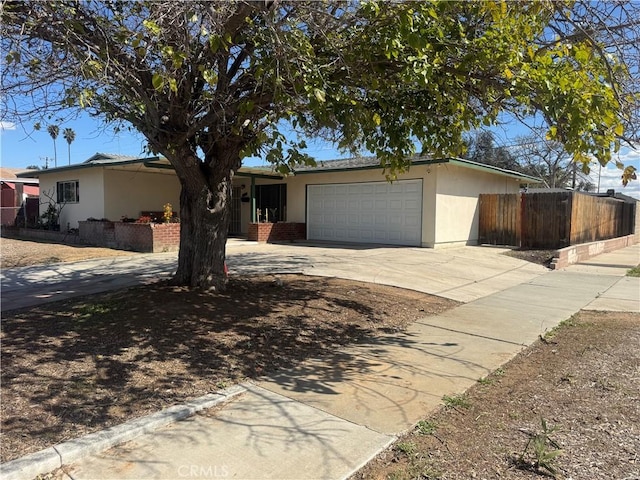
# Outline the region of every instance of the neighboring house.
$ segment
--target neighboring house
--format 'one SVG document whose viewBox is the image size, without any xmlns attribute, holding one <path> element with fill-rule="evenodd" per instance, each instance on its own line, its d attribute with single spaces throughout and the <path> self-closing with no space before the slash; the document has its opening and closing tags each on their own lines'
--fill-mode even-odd
<svg viewBox="0 0 640 480">
<path fill-rule="evenodd" d="M 346 160 L 322 161 L 315 167 L 299 167 L 293 175 L 284 177 L 264 168 L 241 168 L 234 178 L 230 234 L 247 234 L 249 221 L 284 221 L 306 224 L 307 238 L 313 240 L 435 247 L 476 243 L 478 238 L 478 194 L 483 193 L 517 193 L 521 185 L 539 183 L 538 179 L 515 172 L 458 159 L 415 159 L 410 170 L 392 183 L 386 181 L 376 158 L 355 158 Z M 82 164 L 39 171 L 41 192 L 64 204 L 60 224 L 76 228 L 78 222 L 91 217 L 118 220 L 123 216 L 135 218 L 145 211 L 161 211 L 164 204 L 170 202 L 179 211 L 179 183 L 168 161 L 155 158 L 138 158 L 97 154 Z"/>
<path fill-rule="evenodd" d="M 24 224 L 25 220 L 34 221 L 38 214 L 39 179 L 35 178 L 31 178 L 36 171 L 20 169 L 4 168 L 0 168 L 0 187 L 1 191 L 0 206 L 0 224 L 4 226 L 16 224 L 16 218 L 19 217 L 19 222 Z M 19 179 L 17 174 L 22 174 L 25 176 Z"/>
</svg>

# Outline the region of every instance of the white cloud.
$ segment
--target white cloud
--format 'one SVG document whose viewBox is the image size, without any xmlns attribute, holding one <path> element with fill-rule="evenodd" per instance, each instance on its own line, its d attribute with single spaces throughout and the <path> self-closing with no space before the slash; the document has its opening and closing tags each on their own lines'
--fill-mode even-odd
<svg viewBox="0 0 640 480">
<path fill-rule="evenodd" d="M 0 121 L 0 130 L 4 131 L 5 130 L 14 130 L 17 128 L 16 127 L 15 123 L 11 122 L 4 121 Z"/>
<path fill-rule="evenodd" d="M 611 188 L 618 192 L 640 199 L 640 180 L 632 180 L 626 187 L 622 185 L 621 176 L 623 171 L 618 169 L 612 161 L 605 167 L 600 168 L 598 165 L 592 167 L 590 176 L 593 183 L 597 186 L 599 180 L 600 192 L 605 192 Z M 640 177 L 640 151 L 627 148 L 621 151 L 618 158 L 625 166 L 631 165 L 636 167 Z"/>
</svg>

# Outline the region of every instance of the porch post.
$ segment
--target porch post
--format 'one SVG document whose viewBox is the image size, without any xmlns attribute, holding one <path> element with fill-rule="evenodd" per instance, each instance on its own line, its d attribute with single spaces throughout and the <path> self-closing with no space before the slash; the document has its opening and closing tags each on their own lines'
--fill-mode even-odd
<svg viewBox="0 0 640 480">
<path fill-rule="evenodd" d="M 251 175 L 250 200 L 251 198 L 251 221 L 252 223 L 256 223 L 256 209 L 255 188 L 255 176 Z"/>
</svg>

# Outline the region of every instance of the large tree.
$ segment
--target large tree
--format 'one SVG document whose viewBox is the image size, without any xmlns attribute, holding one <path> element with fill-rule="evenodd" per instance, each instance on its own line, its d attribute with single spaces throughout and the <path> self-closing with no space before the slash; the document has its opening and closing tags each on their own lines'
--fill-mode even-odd
<svg viewBox="0 0 640 480">
<path fill-rule="evenodd" d="M 509 148 L 505 146 L 497 146 L 495 136 L 491 131 L 481 130 L 465 138 L 467 150 L 462 154 L 463 158 L 476 162 L 510 170 L 520 170 L 520 164 Z"/>
<path fill-rule="evenodd" d="M 63 137 L 66 141 L 68 145 L 68 162 L 69 166 L 71 164 L 70 159 L 70 148 L 71 144 L 75 139 L 75 131 L 71 128 L 65 128 L 62 133 Z"/>
<path fill-rule="evenodd" d="M 56 141 L 59 134 L 59 127 L 56 125 L 52 124 L 47 127 L 47 130 L 53 141 L 54 147 L 54 164 L 57 168 L 57 154 Z"/>
<path fill-rule="evenodd" d="M 181 182 L 181 245 L 175 282 L 186 285 L 224 288 L 224 260 L 232 177 L 246 155 L 261 153 L 284 172 L 304 159 L 303 142 L 291 137 L 290 132 L 323 136 L 350 150 L 366 149 L 378 155 L 390 178 L 409 164 L 407 158 L 418 148 L 433 155 L 458 154 L 463 132 L 495 121 L 501 110 L 523 115 L 538 114 L 547 122 L 549 137 L 562 142 L 577 160 L 586 162 L 591 154 L 606 164 L 624 129 L 621 113 L 622 83 L 627 73 L 615 56 L 608 56 L 594 36 L 549 39 L 550 26 L 571 17 L 571 4 L 558 2 L 444 1 L 405 2 L 239 1 L 214 2 L 61 0 L 57 1 L 2 2 L 1 34 L 6 66 L 3 72 L 3 95 L 13 95 L 4 114 L 14 119 L 62 108 L 84 108 L 108 121 L 128 124 L 146 136 L 151 150 L 167 157 Z M 24 98 L 36 100 L 30 107 Z"/>
</svg>

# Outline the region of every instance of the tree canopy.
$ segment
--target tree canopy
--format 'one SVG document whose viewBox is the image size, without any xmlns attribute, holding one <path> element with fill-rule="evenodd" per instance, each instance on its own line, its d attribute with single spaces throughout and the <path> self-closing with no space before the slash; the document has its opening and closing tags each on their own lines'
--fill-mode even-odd
<svg viewBox="0 0 640 480">
<path fill-rule="evenodd" d="M 598 36 L 571 22 L 576 4 L 569 2 L 442 1 L 404 2 L 240 1 L 212 2 L 60 0 L 2 3 L 3 96 L 7 99 L 3 116 L 13 119 L 33 118 L 60 109 L 84 109 L 109 121 L 131 126 L 144 134 L 152 151 L 163 154 L 172 164 L 181 183 L 181 244 L 176 283 L 224 288 L 224 246 L 228 222 L 228 202 L 232 177 L 246 155 L 261 154 L 284 173 L 308 159 L 304 153 L 304 138 L 318 135 L 336 142 L 340 148 L 357 151 L 363 148 L 377 155 L 390 176 L 409 167 L 409 158 L 416 150 L 433 155 L 460 154 L 464 131 L 494 123 L 503 110 L 521 116 L 538 114 L 546 121 L 548 139 L 561 142 L 577 161 L 587 164 L 592 155 L 604 164 L 610 161 L 630 121 L 626 107 L 633 104 L 629 70 L 618 56 L 604 48 Z"/>
</svg>

